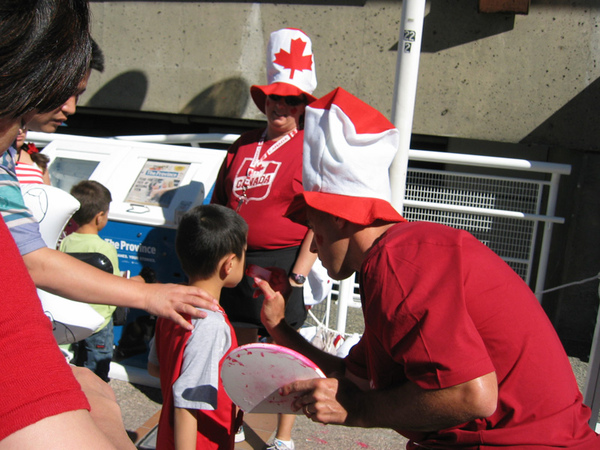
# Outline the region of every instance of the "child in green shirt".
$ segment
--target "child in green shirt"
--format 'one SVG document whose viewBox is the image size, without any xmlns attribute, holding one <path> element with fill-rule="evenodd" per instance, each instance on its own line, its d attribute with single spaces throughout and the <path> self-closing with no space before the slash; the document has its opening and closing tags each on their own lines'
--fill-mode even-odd
<svg viewBox="0 0 600 450">
<path fill-rule="evenodd" d="M 109 206 L 112 199 L 110 192 L 106 187 L 96 181 L 84 180 L 73 186 L 70 193 L 81 203 L 80 209 L 71 218 L 80 226 L 76 231 L 63 239 L 60 245 L 60 250 L 69 253 L 77 253 L 94 252 L 103 254 L 111 261 L 114 274 L 120 276 L 117 253 L 115 247 L 101 238 L 98 234 L 107 223 L 108 219 Z M 79 366 L 87 367 L 105 381 L 108 381 L 108 375 L 113 354 L 114 337 L 112 316 L 116 307 L 110 305 L 90 304 L 105 320 L 93 335 L 73 345 L 74 353 L 74 363 Z"/>
</svg>

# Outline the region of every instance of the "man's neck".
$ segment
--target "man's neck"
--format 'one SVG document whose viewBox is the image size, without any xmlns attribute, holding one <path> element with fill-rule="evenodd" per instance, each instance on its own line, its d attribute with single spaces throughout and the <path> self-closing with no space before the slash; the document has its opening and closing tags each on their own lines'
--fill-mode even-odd
<svg viewBox="0 0 600 450">
<path fill-rule="evenodd" d="M 360 255 L 358 258 L 360 262 L 356 271 L 360 270 L 362 263 L 371 249 L 392 226 L 396 225 L 396 223 L 385 223 L 381 225 L 368 226 L 358 231 L 354 234 L 354 241 L 358 250 Z"/>
</svg>

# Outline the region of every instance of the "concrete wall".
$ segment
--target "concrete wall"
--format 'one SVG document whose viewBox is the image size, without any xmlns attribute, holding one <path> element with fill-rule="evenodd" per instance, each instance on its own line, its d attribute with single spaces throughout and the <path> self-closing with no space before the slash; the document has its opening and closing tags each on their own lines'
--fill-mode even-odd
<svg viewBox="0 0 600 450">
<path fill-rule="evenodd" d="M 270 32 L 288 26 L 301 28 L 312 38 L 319 84 L 315 95 L 323 95 L 340 85 L 390 116 L 402 3 L 398 1 L 336 1 L 337 5 L 311 5 L 298 1 L 286 4 L 182 1 L 92 1 L 93 33 L 108 57 L 106 71 L 102 76 L 94 75 L 82 104 L 97 107 L 216 117 L 263 118 L 247 94 L 250 84 L 265 84 L 265 50 Z M 600 94 L 598 56 L 600 37 L 598 8 L 590 6 L 592 1 L 532 1 L 529 15 L 478 14 L 476 0 L 433 0 L 427 3 L 413 133 L 517 143 L 542 143 L 593 150 L 600 137 L 599 127 L 585 128 L 590 124 L 598 123 Z"/>
</svg>

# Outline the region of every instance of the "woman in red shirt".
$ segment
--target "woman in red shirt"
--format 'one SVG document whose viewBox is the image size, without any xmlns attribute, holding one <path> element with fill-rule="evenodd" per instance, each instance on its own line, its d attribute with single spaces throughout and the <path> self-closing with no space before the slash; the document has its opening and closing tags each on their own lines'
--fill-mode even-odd
<svg viewBox="0 0 600 450">
<path fill-rule="evenodd" d="M 230 147 L 217 179 L 211 203 L 224 205 L 236 210 L 249 224 L 247 262 L 263 267 L 277 267 L 288 273 L 291 292 L 286 308 L 286 322 L 295 329 L 301 328 L 307 313 L 304 304 L 302 286 L 316 258 L 309 249 L 313 234 L 305 227 L 283 216 L 295 196 L 302 191 L 303 118 L 305 106 L 316 98 L 311 95 L 317 85 L 310 39 L 299 29 L 282 29 L 271 34 L 267 56 L 268 85 L 252 86 L 250 92 L 257 107 L 267 116 L 267 128 L 246 132 Z M 246 276 L 236 288 L 223 290 L 221 303 L 234 327 L 240 345 L 258 341 L 259 330 L 264 330 L 260 318 L 263 296 L 256 296 L 252 277 Z M 276 438 L 290 443 L 287 448 L 292 448 L 291 431 L 294 415 L 280 422 Z"/>
</svg>

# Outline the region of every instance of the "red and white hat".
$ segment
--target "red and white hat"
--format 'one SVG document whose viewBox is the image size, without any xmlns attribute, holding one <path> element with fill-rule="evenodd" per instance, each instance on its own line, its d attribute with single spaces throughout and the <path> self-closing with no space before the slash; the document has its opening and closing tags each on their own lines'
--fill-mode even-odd
<svg viewBox="0 0 600 450">
<path fill-rule="evenodd" d="M 267 51 L 267 86 L 252 85 L 250 89 L 251 95 L 258 108 L 264 113 L 266 97 L 271 94 L 282 96 L 298 96 L 302 94 L 306 95 L 308 103 L 317 99 L 312 95 L 317 85 L 314 56 L 312 52 L 312 44 L 310 39 L 302 30 L 291 28 L 286 28 L 271 33 Z"/>
<path fill-rule="evenodd" d="M 295 198 L 286 215 L 296 222 L 305 222 L 305 205 L 358 224 L 369 225 L 378 220 L 389 222 L 406 221 L 391 204 L 391 191 L 389 169 L 399 147 L 399 132 L 390 121 L 375 109 L 339 87 L 306 107 L 303 158 L 303 182 L 304 192 Z"/>
</svg>

